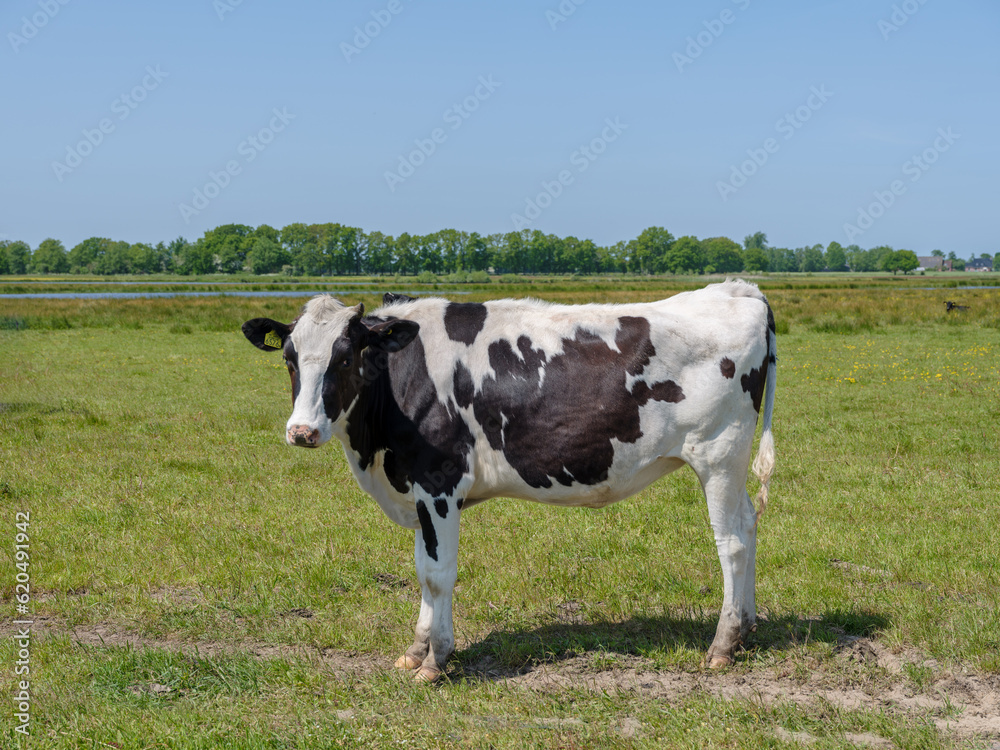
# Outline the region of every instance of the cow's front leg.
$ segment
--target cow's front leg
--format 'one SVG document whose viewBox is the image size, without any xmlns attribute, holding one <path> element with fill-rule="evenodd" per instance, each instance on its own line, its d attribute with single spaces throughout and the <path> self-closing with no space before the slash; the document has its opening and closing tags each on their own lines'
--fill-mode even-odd
<svg viewBox="0 0 1000 750">
<path fill-rule="evenodd" d="M 416 506 L 420 528 L 415 533 L 415 563 L 422 596 L 420 612 L 416 626 L 414 643 L 396 663 L 397 669 L 416 670 L 415 679 L 429 681 L 438 679 L 455 647 L 452 613 L 453 590 L 457 577 L 457 560 L 460 512 L 455 498 L 422 498 L 418 497 Z"/>
</svg>

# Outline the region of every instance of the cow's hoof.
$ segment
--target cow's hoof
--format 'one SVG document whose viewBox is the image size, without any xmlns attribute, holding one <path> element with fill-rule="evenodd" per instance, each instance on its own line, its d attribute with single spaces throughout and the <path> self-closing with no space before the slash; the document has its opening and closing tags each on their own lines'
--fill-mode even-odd
<svg viewBox="0 0 1000 750">
<path fill-rule="evenodd" d="M 713 670 L 725 668 L 734 664 L 734 660 L 730 657 L 721 655 L 714 655 L 706 658 L 706 664 L 708 668 Z"/>
<path fill-rule="evenodd" d="M 410 671 L 415 670 L 421 667 L 422 661 L 408 654 L 404 654 L 395 661 L 394 666 L 396 669 L 404 671 Z"/>
<path fill-rule="evenodd" d="M 424 682 L 433 683 L 438 681 L 442 676 L 442 671 L 435 667 L 421 666 L 414 676 L 414 680 L 417 682 Z"/>
</svg>

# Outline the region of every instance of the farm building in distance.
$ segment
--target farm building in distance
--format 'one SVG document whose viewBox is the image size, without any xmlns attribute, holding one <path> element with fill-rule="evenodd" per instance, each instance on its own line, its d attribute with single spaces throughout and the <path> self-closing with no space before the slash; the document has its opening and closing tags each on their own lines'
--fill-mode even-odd
<svg viewBox="0 0 1000 750">
<path fill-rule="evenodd" d="M 938 256 L 919 256 L 918 259 L 919 264 L 918 271 L 953 271 L 952 260 Z"/>
<path fill-rule="evenodd" d="M 967 262 L 965 268 L 967 271 L 990 272 L 993 270 L 993 260 L 988 258 L 977 258 Z"/>
</svg>

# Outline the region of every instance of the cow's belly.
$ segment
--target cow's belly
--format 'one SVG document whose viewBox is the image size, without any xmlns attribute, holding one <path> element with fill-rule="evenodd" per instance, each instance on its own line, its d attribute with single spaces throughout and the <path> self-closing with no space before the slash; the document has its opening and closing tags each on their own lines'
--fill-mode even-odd
<svg viewBox="0 0 1000 750">
<path fill-rule="evenodd" d="M 665 456 L 656 458 L 640 466 L 633 464 L 626 470 L 616 471 L 613 466 L 606 480 L 590 484 L 574 482 L 567 484 L 550 478 L 548 486 L 530 486 L 510 465 L 480 467 L 468 496 L 467 505 L 496 497 L 510 497 L 560 506 L 600 508 L 634 495 L 661 477 L 683 466 L 684 462 L 677 457 Z"/>
</svg>

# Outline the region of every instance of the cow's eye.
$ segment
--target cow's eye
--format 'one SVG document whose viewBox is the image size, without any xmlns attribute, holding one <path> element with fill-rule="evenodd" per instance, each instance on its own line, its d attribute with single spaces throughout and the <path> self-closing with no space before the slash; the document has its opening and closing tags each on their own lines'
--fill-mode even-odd
<svg viewBox="0 0 1000 750">
<path fill-rule="evenodd" d="M 351 366 L 352 362 L 352 359 L 349 355 L 339 362 L 341 368 L 345 369 Z"/>
<path fill-rule="evenodd" d="M 294 370 L 296 370 L 295 365 L 292 361 L 287 358 L 285 358 L 285 364 L 289 369 Z"/>
</svg>

